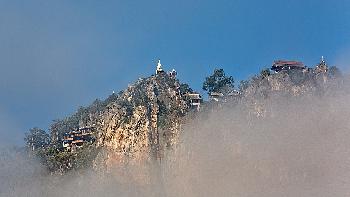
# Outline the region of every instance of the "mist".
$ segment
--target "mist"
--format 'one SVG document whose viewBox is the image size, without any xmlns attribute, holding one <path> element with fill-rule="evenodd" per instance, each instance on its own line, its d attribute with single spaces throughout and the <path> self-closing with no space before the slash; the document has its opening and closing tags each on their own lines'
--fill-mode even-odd
<svg viewBox="0 0 350 197">
<path fill-rule="evenodd" d="M 341 197 L 350 195 L 350 124 L 349 120 L 350 112 L 348 88 L 344 85 L 326 96 L 274 97 L 260 101 L 266 112 L 265 117 L 258 117 L 251 111 L 248 102 L 234 105 L 226 104 L 220 107 L 201 112 L 185 126 L 179 144 L 160 161 L 152 161 L 132 162 L 117 166 L 110 172 L 99 172 L 89 169 L 64 175 L 48 175 L 40 164 L 34 158 L 30 158 L 13 150 L 2 150 L 0 160 L 0 196 L 51 196 L 86 196 L 182 196 L 186 197 L 199 196 L 277 197 L 284 196 L 300 196 Z"/>
<path fill-rule="evenodd" d="M 349 95 L 337 95 L 324 98 L 308 97 L 296 99 L 292 98 L 279 100 L 270 99 L 264 103 L 268 111 L 267 117 L 257 118 L 247 112 L 240 105 L 235 108 L 221 110 L 199 119 L 187 128 L 182 148 L 176 155 L 175 162 L 171 164 L 174 170 L 165 170 L 169 172 L 176 172 L 174 176 L 167 176 L 171 190 L 170 196 L 177 196 L 175 191 L 183 191 L 180 196 L 267 196 L 271 197 L 278 196 L 348 196 L 350 192 L 350 166 L 349 123 L 348 119 L 350 111 L 347 101 L 350 99 Z"/>
</svg>

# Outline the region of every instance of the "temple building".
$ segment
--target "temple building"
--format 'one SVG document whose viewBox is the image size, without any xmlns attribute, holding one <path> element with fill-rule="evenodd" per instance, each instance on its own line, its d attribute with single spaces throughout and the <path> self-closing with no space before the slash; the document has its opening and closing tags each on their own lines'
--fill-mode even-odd
<svg viewBox="0 0 350 197">
<path fill-rule="evenodd" d="M 273 66 L 272 64 L 271 70 L 275 71 L 276 73 L 281 71 L 288 70 L 302 70 L 306 69 L 306 67 L 302 62 L 294 61 L 276 60 L 278 61 L 274 61 Z"/>
<path fill-rule="evenodd" d="M 198 111 L 200 110 L 200 106 L 202 102 L 202 98 L 200 94 L 198 93 L 187 93 L 187 97 L 189 98 L 190 102 L 190 104 L 191 108 L 196 109 Z"/>
<path fill-rule="evenodd" d="M 222 93 L 215 92 L 211 92 L 209 95 L 209 101 L 214 101 L 219 102 L 217 101 L 222 101 L 224 97 L 224 94 Z"/>
<path fill-rule="evenodd" d="M 175 69 L 171 69 L 173 70 L 168 73 L 168 74 L 171 78 L 175 79 L 177 75 L 177 73 Z"/>
<path fill-rule="evenodd" d="M 327 64 L 324 58 L 324 56 L 322 56 L 321 59 L 320 63 L 316 65 L 315 69 L 314 70 L 315 73 L 317 78 L 320 79 L 322 79 L 323 83 L 326 83 L 328 79 L 328 74 L 327 76 L 328 68 Z"/>
<path fill-rule="evenodd" d="M 315 71 L 318 73 L 326 73 L 328 71 L 328 67 L 326 62 L 323 55 L 322 57 L 321 55 L 321 60 L 319 64 L 316 66 Z"/>
<path fill-rule="evenodd" d="M 222 102 L 227 102 L 229 100 L 234 99 L 240 96 L 240 92 L 237 90 L 234 89 L 230 91 L 225 93 L 226 94 L 219 92 L 211 92 L 209 95 L 209 101 Z"/>
<path fill-rule="evenodd" d="M 89 142 L 93 142 L 94 140 L 93 136 L 92 138 L 92 132 L 93 134 L 94 127 L 83 127 L 76 130 L 74 130 L 64 134 L 63 139 L 63 148 L 67 151 L 75 151 L 76 149 L 81 147 L 84 143 Z"/>
</svg>

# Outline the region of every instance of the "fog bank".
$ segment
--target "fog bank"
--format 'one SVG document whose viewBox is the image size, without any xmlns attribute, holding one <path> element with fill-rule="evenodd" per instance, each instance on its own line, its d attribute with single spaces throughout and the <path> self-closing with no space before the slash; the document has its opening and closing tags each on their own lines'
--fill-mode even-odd
<svg viewBox="0 0 350 197">
<path fill-rule="evenodd" d="M 341 197 L 350 195 L 350 120 L 350 107 L 348 103 L 350 95 L 344 91 L 340 91 L 321 98 L 312 96 L 295 98 L 273 98 L 263 101 L 267 116 L 258 118 L 243 105 L 234 105 L 230 107 L 224 107 L 199 114 L 193 121 L 185 126 L 181 140 L 177 148 L 168 154 L 161 162 L 145 163 L 135 166 L 122 165 L 123 175 L 116 173 L 100 173 L 89 170 L 78 173 L 72 173 L 65 176 L 46 176 L 39 164 L 35 162 L 29 162 L 20 155 L 14 156 L 9 152 L 0 156 L 0 196 L 86 196 L 182 196 L 186 197 L 199 196 L 277 197 L 284 196 L 288 197 L 300 196 Z M 139 173 L 148 174 L 143 182 L 132 178 Z"/>
</svg>

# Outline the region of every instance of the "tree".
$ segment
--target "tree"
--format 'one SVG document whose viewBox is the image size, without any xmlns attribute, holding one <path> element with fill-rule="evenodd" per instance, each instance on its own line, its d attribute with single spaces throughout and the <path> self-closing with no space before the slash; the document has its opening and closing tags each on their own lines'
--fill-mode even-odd
<svg viewBox="0 0 350 197">
<path fill-rule="evenodd" d="M 332 78 L 337 78 L 342 76 L 342 74 L 338 67 L 334 66 L 331 66 L 329 69 L 329 76 Z"/>
<path fill-rule="evenodd" d="M 243 92 L 243 91 L 247 89 L 249 86 L 249 80 L 241 80 L 239 86 L 239 90 L 242 94 Z"/>
<path fill-rule="evenodd" d="M 30 132 L 25 133 L 25 137 L 24 139 L 26 143 L 28 149 L 35 151 L 36 149 L 45 147 L 50 143 L 50 139 L 49 134 L 48 134 L 43 130 L 36 127 L 33 128 L 28 131 Z"/>
<path fill-rule="evenodd" d="M 214 73 L 211 76 L 207 77 L 203 84 L 203 90 L 207 91 L 209 95 L 210 94 L 213 93 L 213 92 L 226 94 L 233 90 L 234 86 L 234 80 L 232 76 L 226 76 L 224 70 L 222 69 L 214 69 Z"/>
<path fill-rule="evenodd" d="M 121 91 L 117 94 L 113 92 L 109 97 L 108 95 L 108 97 L 104 102 L 103 100 L 103 105 L 106 106 L 111 103 L 117 101 L 118 97 L 118 95 L 121 95 L 122 93 L 122 91 Z"/>
<path fill-rule="evenodd" d="M 261 69 L 260 75 L 264 78 L 266 78 L 271 75 L 271 73 L 269 69 L 263 69 L 262 71 Z"/>
<path fill-rule="evenodd" d="M 180 88 L 179 88 L 181 95 L 185 95 L 185 94 L 193 92 L 193 91 L 188 84 L 184 83 L 182 83 L 181 85 L 180 83 Z"/>
</svg>

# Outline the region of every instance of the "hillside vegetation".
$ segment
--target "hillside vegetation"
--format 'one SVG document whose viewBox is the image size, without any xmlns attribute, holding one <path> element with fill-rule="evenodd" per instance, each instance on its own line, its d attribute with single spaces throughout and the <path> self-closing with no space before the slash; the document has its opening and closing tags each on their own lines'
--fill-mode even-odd
<svg viewBox="0 0 350 197">
<path fill-rule="evenodd" d="M 235 89 L 233 77 L 226 75 L 223 69 L 216 69 L 212 75 L 207 77 L 203 84 L 203 90 L 207 91 L 210 99 L 214 93 L 219 95 L 219 99 L 202 102 L 199 112 L 192 107 L 189 93 L 194 93 L 190 86 L 182 83 L 174 75 L 162 71 L 152 76 L 138 80 L 123 91 L 110 95 L 105 101 L 95 100 L 90 106 L 78 108 L 77 112 L 68 117 L 53 121 L 50 127 L 49 134 L 38 128 L 30 129 L 25 138 L 30 155 L 37 156 L 51 173 L 62 173 L 72 170 L 80 170 L 91 167 L 104 170 L 129 160 L 160 160 L 170 151 L 176 148 L 180 138 L 182 125 L 191 120 L 194 115 L 204 114 L 209 110 L 213 111 L 217 108 L 242 105 L 246 107 L 250 115 L 263 118 L 268 115 L 268 109 L 265 104 L 264 100 L 268 100 L 273 97 L 285 97 L 292 98 L 310 95 L 320 96 L 333 93 L 333 89 L 345 80 L 337 67 L 329 67 L 323 60 L 313 68 L 307 68 L 300 70 L 288 69 L 276 73 L 267 69 L 247 80 L 243 81 Z M 67 134 L 73 131 L 78 131 L 82 128 L 88 128 L 90 138 L 77 148 L 68 150 L 64 145 Z"/>
</svg>

